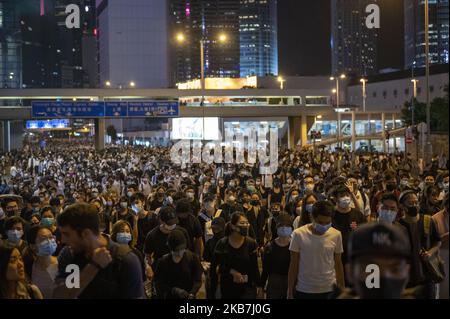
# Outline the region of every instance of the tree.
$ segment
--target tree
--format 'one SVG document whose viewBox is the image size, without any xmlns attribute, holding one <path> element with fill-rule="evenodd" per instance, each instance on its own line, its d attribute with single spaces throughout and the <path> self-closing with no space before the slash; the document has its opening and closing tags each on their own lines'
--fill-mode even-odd
<svg viewBox="0 0 450 319">
<path fill-rule="evenodd" d="M 111 126 L 108 126 L 106 132 L 107 130 L 107 135 L 110 136 L 113 144 L 116 142 L 118 138 L 116 129 L 115 128 L 113 125 L 109 125 Z"/>
<path fill-rule="evenodd" d="M 438 132 L 449 132 L 449 123 L 448 119 L 449 113 L 449 103 L 448 86 L 443 90 L 447 93 L 444 97 L 440 97 L 436 98 L 431 101 L 431 108 L 430 113 L 431 117 L 430 121 L 431 131 Z M 422 103 L 415 100 L 414 103 L 414 125 L 422 122 L 426 123 L 426 103 Z M 408 126 L 411 125 L 412 120 L 412 116 L 411 101 L 407 101 L 402 109 L 401 113 L 402 119 Z"/>
</svg>

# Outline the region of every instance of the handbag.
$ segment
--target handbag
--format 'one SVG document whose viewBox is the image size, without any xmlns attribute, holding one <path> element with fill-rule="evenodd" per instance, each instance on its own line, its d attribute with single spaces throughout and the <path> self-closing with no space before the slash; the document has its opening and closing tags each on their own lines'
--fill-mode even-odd
<svg viewBox="0 0 450 319">
<path fill-rule="evenodd" d="M 424 261 L 424 265 L 428 275 L 433 283 L 437 284 L 443 282 L 446 277 L 445 269 L 445 265 L 441 257 L 438 250 L 428 258 L 428 259 Z M 424 230 L 427 237 L 427 248 L 430 249 L 430 238 L 431 220 L 431 216 L 427 215 L 424 215 Z"/>
</svg>

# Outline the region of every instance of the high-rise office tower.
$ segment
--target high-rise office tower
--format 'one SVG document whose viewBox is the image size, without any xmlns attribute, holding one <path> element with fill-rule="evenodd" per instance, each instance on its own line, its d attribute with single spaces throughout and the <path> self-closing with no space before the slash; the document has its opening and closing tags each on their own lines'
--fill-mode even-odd
<svg viewBox="0 0 450 319">
<path fill-rule="evenodd" d="M 425 63 L 425 1 L 421 0 L 404 0 L 405 20 L 405 68 L 410 68 L 416 62 L 415 67 L 423 67 Z M 429 41 L 430 63 L 437 64 L 449 63 L 449 0 L 429 0 Z"/>
<path fill-rule="evenodd" d="M 243 77 L 254 75 L 263 76 L 271 74 L 278 75 L 278 56 L 277 33 L 277 0 L 241 0 L 239 16 L 240 38 L 240 76 Z"/>
<path fill-rule="evenodd" d="M 239 17 L 240 0 L 229 0 L 225 1 L 215 0 L 171 0 L 171 27 L 170 34 L 173 51 L 174 70 L 172 75 L 175 82 L 182 82 L 194 79 L 200 78 L 200 41 L 204 41 L 205 77 L 227 77 L 236 78 L 240 76 Z M 179 43 L 175 40 L 177 34 L 183 34 L 185 40 Z M 218 40 L 221 34 L 226 35 L 226 41 L 222 42 Z"/>
<path fill-rule="evenodd" d="M 108 80 L 112 87 L 129 87 L 132 82 L 139 88 L 163 88 L 169 86 L 169 43 L 168 0 L 135 0 L 131 1 L 117 0 L 97 0 L 97 6 L 100 84 L 103 88 Z"/>
<path fill-rule="evenodd" d="M 367 18 L 366 7 L 370 4 L 377 4 L 379 0 L 332 0 L 331 11 L 331 17 L 332 37 L 331 41 L 332 53 L 332 70 L 333 74 L 345 73 L 350 75 L 361 76 L 373 74 L 378 71 L 377 60 L 377 44 L 378 32 L 376 28 L 370 29 L 366 27 L 366 16 Z"/>
</svg>

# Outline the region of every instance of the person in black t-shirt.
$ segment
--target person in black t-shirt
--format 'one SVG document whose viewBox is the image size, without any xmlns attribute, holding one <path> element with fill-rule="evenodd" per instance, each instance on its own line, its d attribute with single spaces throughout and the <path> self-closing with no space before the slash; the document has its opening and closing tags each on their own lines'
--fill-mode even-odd
<svg viewBox="0 0 450 319">
<path fill-rule="evenodd" d="M 225 203 L 220 206 L 220 208 L 222 211 L 220 216 L 227 222 L 229 221 L 232 214 L 236 211 L 242 211 L 242 207 L 237 203 L 236 190 L 233 188 L 229 188 L 226 190 L 225 197 Z"/>
<path fill-rule="evenodd" d="M 436 228 L 436 224 L 430 216 L 423 214 L 419 214 L 419 202 L 416 194 L 412 191 L 405 191 L 400 196 L 399 201 L 404 212 L 405 216 L 400 220 L 400 224 L 406 228 L 410 243 L 411 249 L 411 264 L 409 280 L 407 288 L 413 287 L 422 286 L 424 292 L 421 297 L 427 299 L 434 299 L 436 295 L 436 285 L 433 283 L 425 265 L 427 259 L 432 255 L 437 253 L 441 245 L 441 240 Z"/>
<path fill-rule="evenodd" d="M 288 273 L 290 262 L 290 250 L 289 252 L 290 237 L 293 231 L 293 219 L 288 213 L 280 213 L 275 219 L 274 224 L 276 224 L 277 236 L 274 240 L 270 242 L 265 246 L 263 254 L 263 269 L 261 279 L 261 281 L 264 287 L 267 281 L 267 299 L 287 299 L 288 279 Z"/>
<path fill-rule="evenodd" d="M 198 256 L 202 256 L 203 252 L 202 228 L 198 218 L 192 215 L 192 209 L 190 203 L 188 199 L 180 199 L 176 204 L 176 213 L 179 220 L 179 225 L 187 231 L 189 236 L 189 240 L 193 246 L 193 250 Z"/>
<path fill-rule="evenodd" d="M 114 210 L 112 215 L 110 219 L 111 223 L 111 224 L 115 224 L 118 220 L 124 220 L 128 222 L 131 226 L 133 229 L 135 223 L 134 212 L 131 212 L 128 204 L 128 200 L 127 198 L 123 196 L 120 200 L 119 205 L 119 210 Z"/>
<path fill-rule="evenodd" d="M 156 268 L 156 264 L 159 259 L 164 255 L 170 252 L 170 250 L 167 244 L 167 239 L 169 235 L 173 230 L 177 229 L 181 231 L 185 234 L 187 241 L 187 245 L 188 249 L 192 249 L 192 245 L 189 240 L 189 236 L 186 230 L 178 225 L 178 219 L 173 208 L 171 207 L 162 207 L 159 213 L 159 219 L 160 225 L 151 230 L 148 234 L 145 240 L 144 247 L 144 252 L 146 256 L 148 265 L 151 265 L 153 272 Z M 152 277 L 151 273 L 148 277 Z"/>
<path fill-rule="evenodd" d="M 262 289 L 261 285 L 257 259 L 257 244 L 253 239 L 248 237 L 248 234 L 250 225 L 246 217 L 243 213 L 237 212 L 232 215 L 230 223 L 227 225 L 226 236 L 219 241 L 216 246 L 211 264 L 211 291 L 215 292 L 217 287 L 218 279 L 220 275 L 221 295 L 222 299 L 254 299 L 258 296 L 262 296 Z M 216 271 L 218 266 L 218 272 Z"/>
<path fill-rule="evenodd" d="M 355 229 L 362 224 L 366 222 L 365 216 L 358 210 L 354 208 L 351 208 L 351 200 L 352 202 L 350 191 L 346 186 L 343 185 L 338 187 L 335 191 L 336 205 L 336 209 L 332 221 L 332 226 L 336 229 L 340 231 L 342 235 L 342 241 L 344 249 L 344 253 L 342 255 L 342 261 L 344 265 L 347 261 L 347 257 L 346 253 L 348 240 L 351 233 Z"/>
<path fill-rule="evenodd" d="M 118 245 L 105 235 L 100 235 L 98 212 L 94 206 L 86 203 L 77 203 L 66 208 L 64 212 L 58 216 L 57 222 L 62 236 L 62 243 L 66 245 L 58 256 L 58 265 L 59 271 L 56 281 L 57 286 L 54 290 L 53 297 L 60 299 L 96 299 L 101 298 L 120 299 L 143 298 L 144 294 L 141 265 L 137 256 L 126 245 Z M 66 270 L 68 265 L 77 265 L 80 270 L 80 288 L 73 288 L 66 285 L 66 277 L 70 275 Z"/>
<path fill-rule="evenodd" d="M 147 211 L 145 208 L 145 196 L 141 193 L 136 193 L 130 198 L 131 204 L 131 209 L 138 215 L 137 224 L 137 240 L 136 245 L 137 249 L 142 251 L 144 246 L 145 240 L 148 233 L 153 229 L 159 225 L 158 219 L 155 213 Z"/>
<path fill-rule="evenodd" d="M 215 248 L 219 240 L 221 240 L 225 235 L 225 220 L 221 217 L 217 217 L 212 220 L 211 225 L 212 231 L 214 236 L 206 242 L 203 257 L 204 262 L 206 265 L 205 271 L 206 273 L 206 280 L 205 285 L 206 289 L 207 299 L 215 299 L 215 293 L 211 289 L 210 263 L 211 263 L 214 253 Z"/>
<path fill-rule="evenodd" d="M 155 272 L 155 285 L 158 298 L 165 299 L 195 299 L 197 293 L 201 286 L 203 269 L 198 256 L 187 249 L 185 234 L 178 230 L 173 230 L 168 237 L 168 245 L 170 249 L 170 253 L 163 256 L 158 263 Z"/>
</svg>

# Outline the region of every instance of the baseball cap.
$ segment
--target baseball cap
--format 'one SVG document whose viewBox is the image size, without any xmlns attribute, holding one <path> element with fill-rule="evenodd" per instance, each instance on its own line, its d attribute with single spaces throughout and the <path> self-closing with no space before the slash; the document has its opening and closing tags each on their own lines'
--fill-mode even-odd
<svg viewBox="0 0 450 319">
<path fill-rule="evenodd" d="M 175 210 L 170 206 L 165 206 L 167 207 L 162 207 L 159 212 L 160 219 L 166 224 L 170 225 L 177 224 L 178 222 L 178 218 L 175 213 Z"/>
<path fill-rule="evenodd" d="M 348 256 L 352 259 L 359 256 L 366 255 L 384 255 L 397 257 L 410 258 L 411 256 L 410 246 L 408 238 L 399 226 L 381 222 L 379 223 L 370 223 L 363 225 L 355 230 L 350 237 L 348 247 Z"/>
</svg>

